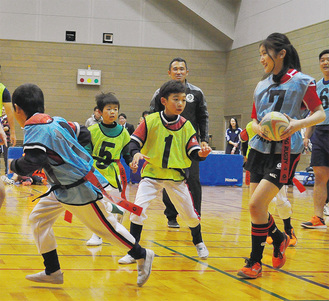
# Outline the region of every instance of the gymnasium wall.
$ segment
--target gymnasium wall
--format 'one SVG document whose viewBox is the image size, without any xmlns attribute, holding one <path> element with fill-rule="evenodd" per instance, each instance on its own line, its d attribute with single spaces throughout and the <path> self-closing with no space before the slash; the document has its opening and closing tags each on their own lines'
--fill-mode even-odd
<svg viewBox="0 0 329 301">
<path fill-rule="evenodd" d="M 232 45 L 232 49 L 237 48 L 257 42 L 266 38 L 268 34 L 275 31 L 278 32 L 290 32 L 316 24 L 328 20 L 328 15 L 327 10 L 328 4 L 328 0 L 255 0 L 242 0 L 235 26 L 234 40 Z"/>
<path fill-rule="evenodd" d="M 126 113 L 130 122 L 136 125 L 142 111 L 148 109 L 149 102 L 155 90 L 164 82 L 169 79 L 167 72 L 169 61 L 176 56 L 182 56 L 187 60 L 190 71 L 189 78 L 190 82 L 202 88 L 206 96 L 210 115 L 210 133 L 213 137 L 213 145 L 218 149 L 224 149 L 225 116 L 240 115 L 241 119 L 240 127 L 244 127 L 250 120 L 253 92 L 257 83 L 263 75 L 263 71 L 259 61 L 258 42 L 253 44 L 235 49 L 227 53 L 216 51 L 182 50 L 151 48 L 77 44 L 0 40 L 0 55 L 2 68 L 0 79 L 9 89 L 11 94 L 17 86 L 26 82 L 32 82 L 38 84 L 44 91 L 46 99 L 46 111 L 52 115 L 61 115 L 67 119 L 83 123 L 92 113 L 95 95 L 103 91 L 114 91 L 122 104 L 121 111 Z M 329 20 L 321 23 L 287 33 L 300 55 L 302 67 L 304 72 L 313 76 L 318 80 L 321 76 L 318 63 L 318 53 L 325 48 L 329 48 L 328 35 Z M 77 68 L 86 68 L 89 63 L 93 69 L 102 69 L 102 86 L 81 86 L 76 84 Z M 22 133 L 18 127 L 17 132 L 19 139 L 22 139 Z"/>
<path fill-rule="evenodd" d="M 155 90 L 161 86 L 165 81 L 169 80 L 168 71 L 169 62 L 175 57 L 180 56 L 186 59 L 190 70 L 188 78 L 190 82 L 200 87 L 205 93 L 209 108 L 210 116 L 210 132 L 215 138 L 215 144 L 219 147 L 219 141 L 223 131 L 221 127 L 222 109 L 224 105 L 224 87 L 226 54 L 217 51 L 181 50 L 150 48 L 113 46 L 103 45 L 76 44 L 45 42 L 6 40 L 0 40 L 0 63 L 2 67 L 0 77 L 0 81 L 6 85 L 12 94 L 17 85 L 29 82 L 39 85 L 44 92 L 46 103 L 46 111 L 51 115 L 60 115 L 67 119 L 83 123 L 92 114 L 95 103 L 95 95 L 101 92 L 114 92 L 121 103 L 120 111 L 126 113 L 129 122 L 136 126 L 143 110 L 149 110 L 149 104 Z M 102 71 L 102 86 L 89 86 L 77 85 L 77 70 L 86 68 L 90 64 L 92 69 L 98 69 Z M 17 127 L 17 139 L 22 139 L 23 132 Z"/>
</svg>

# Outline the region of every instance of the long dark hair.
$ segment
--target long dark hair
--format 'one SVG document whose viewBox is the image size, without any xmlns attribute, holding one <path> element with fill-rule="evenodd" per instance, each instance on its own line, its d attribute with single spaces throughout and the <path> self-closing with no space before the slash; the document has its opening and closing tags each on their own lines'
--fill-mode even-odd
<svg viewBox="0 0 329 301">
<path fill-rule="evenodd" d="M 234 130 L 231 124 L 231 119 L 234 119 L 236 123 L 236 129 L 240 128 L 239 127 L 237 119 L 235 117 L 231 117 L 229 123 L 229 128 L 230 130 Z"/>
<path fill-rule="evenodd" d="M 296 50 L 290 42 L 290 41 L 286 35 L 279 33 L 272 33 L 262 42 L 261 42 L 260 46 L 264 46 L 268 55 L 273 59 L 269 54 L 269 49 L 271 49 L 275 52 L 276 56 L 280 51 L 284 49 L 286 50 L 286 54 L 284 58 L 283 67 L 277 75 L 273 75 L 274 82 L 279 83 L 283 75 L 290 69 L 296 69 L 297 71 L 301 71 L 301 68 L 299 56 Z"/>
</svg>

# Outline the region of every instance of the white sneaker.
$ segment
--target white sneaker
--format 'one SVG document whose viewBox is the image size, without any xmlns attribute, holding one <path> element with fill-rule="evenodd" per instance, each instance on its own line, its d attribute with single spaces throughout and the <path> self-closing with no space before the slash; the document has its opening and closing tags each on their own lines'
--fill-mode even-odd
<svg viewBox="0 0 329 301">
<path fill-rule="evenodd" d="M 203 259 L 207 259 L 208 255 L 209 257 L 209 252 L 207 248 L 203 242 L 199 243 L 196 246 L 197 251 L 199 258 Z"/>
<path fill-rule="evenodd" d="M 46 283 L 59 284 L 63 284 L 64 280 L 63 279 L 63 272 L 62 274 L 61 270 L 57 270 L 57 271 L 48 275 L 43 271 L 35 274 L 29 275 L 26 276 L 26 279 L 31 281 L 38 282 Z"/>
<path fill-rule="evenodd" d="M 136 261 L 133 257 L 128 254 L 118 260 L 118 263 L 121 264 L 129 264 L 136 263 Z"/>
<path fill-rule="evenodd" d="M 324 215 L 329 216 L 329 203 L 326 203 L 323 210 L 324 214 Z"/>
<path fill-rule="evenodd" d="M 6 175 L 2 175 L 4 176 L 1 176 L 1 179 L 4 183 L 12 185 L 15 184 L 15 181 L 11 179 L 9 179 Z"/>
<path fill-rule="evenodd" d="M 98 236 L 94 233 L 93 233 L 92 237 L 87 241 L 86 245 L 89 246 L 98 246 L 102 244 L 102 238 Z"/>
<path fill-rule="evenodd" d="M 137 285 L 140 287 L 144 285 L 148 279 L 150 275 L 155 254 L 154 253 L 152 250 L 146 249 L 146 258 L 144 259 L 138 259 L 137 261 L 138 267 L 137 265 L 138 276 L 137 281 Z"/>
</svg>

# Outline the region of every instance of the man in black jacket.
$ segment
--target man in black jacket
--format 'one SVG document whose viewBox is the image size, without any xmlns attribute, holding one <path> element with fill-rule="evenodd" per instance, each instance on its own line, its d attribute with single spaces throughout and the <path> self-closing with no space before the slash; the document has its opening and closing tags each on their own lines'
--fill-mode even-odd
<svg viewBox="0 0 329 301">
<path fill-rule="evenodd" d="M 181 58 L 175 58 L 170 62 L 169 67 L 168 74 L 171 79 L 181 81 L 186 87 L 186 107 L 181 115 L 191 122 L 195 129 L 201 145 L 208 145 L 209 137 L 208 133 L 209 127 L 209 115 L 207 109 L 207 104 L 203 93 L 201 89 L 187 82 L 186 78 L 188 74 L 187 62 Z M 192 164 L 189 170 L 189 175 L 187 181 L 194 203 L 195 208 L 199 215 L 201 215 L 201 202 L 202 194 L 199 173 L 199 162 L 192 160 Z M 166 208 L 164 212 L 168 220 L 168 227 L 174 228 L 178 228 L 180 227 L 177 221 L 177 217 L 178 213 L 170 200 L 168 195 L 164 189 L 163 196 L 163 201 L 166 206 Z M 159 96 L 159 88 L 154 94 L 150 104 L 150 112 L 158 112 L 164 109 Z"/>
<path fill-rule="evenodd" d="M 134 130 L 134 125 L 130 124 L 126 122 L 127 117 L 124 113 L 120 113 L 118 116 L 118 120 L 119 124 L 123 126 L 125 128 L 126 128 L 130 135 L 134 132 L 135 128 Z"/>
</svg>

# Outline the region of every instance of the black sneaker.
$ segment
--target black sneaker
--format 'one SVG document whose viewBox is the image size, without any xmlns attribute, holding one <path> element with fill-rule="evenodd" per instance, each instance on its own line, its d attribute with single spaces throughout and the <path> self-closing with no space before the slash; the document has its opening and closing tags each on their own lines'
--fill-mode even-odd
<svg viewBox="0 0 329 301">
<path fill-rule="evenodd" d="M 171 228 L 180 228 L 180 226 L 177 221 L 176 219 L 172 220 L 169 220 L 168 223 L 168 227 Z"/>
</svg>

